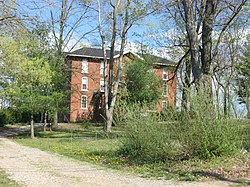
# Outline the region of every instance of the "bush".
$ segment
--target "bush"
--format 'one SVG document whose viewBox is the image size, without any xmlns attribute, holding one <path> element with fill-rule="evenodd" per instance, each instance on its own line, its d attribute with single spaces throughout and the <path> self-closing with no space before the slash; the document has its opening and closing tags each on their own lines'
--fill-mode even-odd
<svg viewBox="0 0 250 187">
<path fill-rule="evenodd" d="M 24 112 L 20 112 L 14 109 L 9 108 L 7 109 L 1 109 L 0 112 L 0 125 L 3 126 L 5 124 L 24 123 L 26 123 L 29 119 L 29 114 Z"/>
<path fill-rule="evenodd" d="M 191 116 L 190 112 L 183 112 L 178 114 L 166 115 L 164 117 L 166 121 L 169 115 L 169 120 L 161 123 L 162 116 L 158 116 L 155 114 L 144 116 L 140 115 L 140 112 L 134 110 L 128 111 L 131 107 L 127 109 L 127 115 L 131 117 L 127 122 L 127 134 L 123 142 L 120 152 L 123 155 L 140 162 L 155 162 L 169 160 L 179 160 L 195 158 L 206 159 L 221 156 L 234 154 L 237 151 L 242 148 L 242 130 L 240 129 L 240 125 L 229 119 L 217 119 L 212 104 L 209 108 L 209 102 L 202 105 L 198 96 L 194 102 L 196 105 L 191 106 L 193 111 Z"/>
<path fill-rule="evenodd" d="M 15 122 L 15 118 L 12 111 L 9 109 L 4 109 L 0 110 L 0 125 L 3 126 L 5 124 L 7 124 Z"/>
<path fill-rule="evenodd" d="M 250 123 L 249 118 L 247 123 L 247 119 L 245 122 L 243 122 L 242 132 L 243 130 L 243 143 L 242 148 L 245 149 L 250 152 Z"/>
<path fill-rule="evenodd" d="M 122 148 L 121 146 L 120 152 L 122 155 L 127 156 L 140 162 L 147 162 L 164 161 L 167 159 L 173 159 L 181 153 L 177 143 L 175 145 L 174 137 L 170 137 L 175 133 L 170 132 L 175 128 L 169 128 L 175 126 L 168 124 L 169 126 L 165 124 L 157 122 L 156 117 L 151 115 L 152 116 L 140 117 L 138 116 L 134 121 L 127 126 L 127 133 L 126 137 L 123 141 Z"/>
</svg>

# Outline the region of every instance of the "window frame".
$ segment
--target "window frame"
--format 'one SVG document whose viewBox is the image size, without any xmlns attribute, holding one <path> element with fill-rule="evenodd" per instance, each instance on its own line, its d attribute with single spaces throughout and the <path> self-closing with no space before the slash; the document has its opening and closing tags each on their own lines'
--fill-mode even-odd
<svg viewBox="0 0 250 187">
<path fill-rule="evenodd" d="M 84 73 L 88 73 L 88 60 L 87 59 L 83 59 L 82 62 L 82 68 L 81 72 Z"/>
<path fill-rule="evenodd" d="M 100 74 L 103 75 L 104 73 L 105 65 L 104 67 L 104 63 L 103 59 L 100 63 Z"/>
<path fill-rule="evenodd" d="M 81 86 L 82 84 L 82 89 L 80 90 L 84 91 L 88 91 L 88 77 L 82 77 L 82 82 Z M 83 80 L 87 81 L 86 82 L 86 89 L 83 89 Z"/>
<path fill-rule="evenodd" d="M 100 81 L 100 90 L 99 88 L 100 92 L 105 92 L 105 84 L 104 80 L 105 82 L 104 78 L 101 78 Z M 103 90 L 101 89 L 102 87 L 102 82 L 103 84 Z"/>
<path fill-rule="evenodd" d="M 162 76 L 163 80 L 168 80 L 168 72 L 166 67 L 163 67 L 163 72 Z M 166 79 L 165 77 L 166 75 Z"/>
<path fill-rule="evenodd" d="M 81 98 L 81 109 L 87 109 L 87 97 L 86 95 L 82 95 Z M 83 97 L 85 97 L 86 98 L 85 103 L 86 106 L 84 108 L 83 105 Z"/>
</svg>

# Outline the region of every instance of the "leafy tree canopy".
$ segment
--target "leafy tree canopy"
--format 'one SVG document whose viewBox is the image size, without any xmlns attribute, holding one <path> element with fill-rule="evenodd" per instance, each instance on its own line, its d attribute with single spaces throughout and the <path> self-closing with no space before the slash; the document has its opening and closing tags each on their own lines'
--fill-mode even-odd
<svg viewBox="0 0 250 187">
<path fill-rule="evenodd" d="M 126 79 L 128 95 L 128 100 L 132 102 L 149 103 L 156 103 L 159 99 L 161 95 L 160 85 L 162 83 L 154 72 L 153 67 L 153 63 L 152 65 L 153 60 L 152 58 L 148 58 L 144 60 L 137 58 L 136 58 L 127 66 L 126 71 Z"/>
<path fill-rule="evenodd" d="M 45 103 L 46 98 L 44 94 L 52 84 L 51 82 L 53 73 L 50 69 L 49 63 L 45 59 L 37 57 L 32 55 L 32 51 L 36 51 L 39 46 L 39 43 L 30 33 L 26 32 L 22 32 L 22 34 L 19 34 L 13 37 L 4 36 L 0 37 L 1 61 L 1 75 L 0 79 L 2 84 L 1 94 L 2 94 L 11 101 L 12 105 L 21 109 L 28 111 L 32 113 L 40 111 L 42 107 Z"/>
</svg>

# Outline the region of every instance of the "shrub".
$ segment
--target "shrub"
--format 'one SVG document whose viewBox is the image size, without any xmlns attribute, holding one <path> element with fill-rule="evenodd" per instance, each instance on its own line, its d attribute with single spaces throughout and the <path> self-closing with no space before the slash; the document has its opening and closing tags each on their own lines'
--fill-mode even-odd
<svg viewBox="0 0 250 187">
<path fill-rule="evenodd" d="M 29 114 L 24 112 L 21 112 L 11 108 L 7 108 L 9 109 L 1 109 L 0 112 L 0 125 L 3 126 L 5 124 L 24 123 L 26 123 L 29 119 Z"/>
<path fill-rule="evenodd" d="M 4 109 L 0 110 L 0 125 L 3 126 L 5 124 L 14 123 L 15 121 L 15 117 L 13 113 L 10 109 Z"/>
<path fill-rule="evenodd" d="M 164 117 L 166 121 L 164 122 L 161 121 L 162 117 L 155 114 L 144 116 L 141 115 L 140 109 L 136 111 L 133 109 L 137 109 L 141 107 L 127 108 L 127 114 L 129 117 L 127 123 L 127 134 L 123 141 L 120 153 L 130 158 L 140 162 L 154 162 L 177 159 L 180 160 L 194 158 L 208 159 L 208 158 L 233 154 L 241 148 L 242 144 L 242 130 L 240 129 L 240 125 L 229 119 L 217 119 L 211 102 L 204 103 L 204 105 L 200 104 L 200 98 L 197 96 L 194 101 L 194 105 L 192 107 L 192 116 L 190 116 L 190 112 L 183 112 L 178 114 L 166 115 Z M 169 120 L 166 119 L 169 115 Z"/>
<path fill-rule="evenodd" d="M 248 118 L 248 121 L 243 122 L 242 132 L 243 134 L 243 143 L 242 148 L 247 150 L 250 151 L 250 122 Z"/>
<path fill-rule="evenodd" d="M 179 156 L 180 152 L 179 145 L 174 143 L 174 137 L 170 137 L 174 134 L 169 130 L 174 128 L 167 127 L 167 125 L 163 123 L 158 123 L 156 119 L 154 119 L 158 117 L 152 115 L 146 116 L 137 117 L 132 123 L 128 124 L 126 137 L 123 141 L 122 148 L 121 146 L 120 152 L 125 156 L 127 156 L 140 162 L 148 162 L 163 161 L 167 159 L 174 159 L 174 157 Z M 173 126 L 174 125 L 168 125 Z"/>
</svg>

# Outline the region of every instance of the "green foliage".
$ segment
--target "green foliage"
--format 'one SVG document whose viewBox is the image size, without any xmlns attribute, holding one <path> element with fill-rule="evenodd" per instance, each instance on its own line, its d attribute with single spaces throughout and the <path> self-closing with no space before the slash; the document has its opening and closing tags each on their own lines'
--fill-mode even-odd
<svg viewBox="0 0 250 187">
<path fill-rule="evenodd" d="M 1 94 L 10 101 L 11 105 L 14 106 L 20 110 L 27 112 L 34 113 L 41 111 L 44 105 L 48 103 L 47 98 L 45 93 L 51 85 L 52 74 L 53 74 L 47 61 L 37 56 L 33 54 L 33 51 L 36 51 L 39 46 L 39 42 L 29 33 L 25 32 L 21 32 L 13 37 L 4 36 L 0 38 L 0 47 L 2 51 L 1 57 L 2 63 L 1 65 L 4 70 L 1 74 L 2 75 L 1 80 L 4 86 L 0 93 Z"/>
<path fill-rule="evenodd" d="M 3 126 L 4 124 L 8 124 L 13 122 L 14 120 L 13 121 L 13 116 L 9 110 L 5 109 L 1 110 L 0 111 L 0 126 Z"/>
<path fill-rule="evenodd" d="M 160 85 L 161 83 L 159 79 L 155 73 L 153 71 L 153 65 L 154 59 L 150 58 L 143 60 L 136 58 L 130 63 L 129 64 L 126 70 L 126 82 L 128 94 L 128 100 L 131 102 L 138 103 L 136 102 L 145 103 L 156 103 L 159 99 L 161 95 Z"/>
<path fill-rule="evenodd" d="M 242 147 L 250 152 L 250 121 L 248 121 L 250 120 L 246 121 L 242 124 L 244 124 L 242 128 L 243 138 L 243 145 Z"/>
<path fill-rule="evenodd" d="M 248 108 L 246 109 L 250 110 L 249 105 L 250 107 L 250 35 L 248 35 L 247 38 L 247 43 L 245 52 L 241 62 L 238 65 L 237 63 L 236 69 L 238 73 L 238 80 L 237 78 L 238 86 L 238 94 L 240 98 L 240 103 L 245 103 Z M 248 112 L 250 116 L 250 111 L 248 111 Z"/>
<path fill-rule="evenodd" d="M 2 126 L 8 124 L 26 123 L 29 119 L 29 113 L 25 112 L 22 111 L 17 108 L 9 108 L 5 109 L 1 109 L 0 112 L 0 126 Z"/>
<path fill-rule="evenodd" d="M 9 187 L 17 187 L 22 186 L 20 185 L 15 181 L 11 179 L 10 178 L 1 168 L 0 171 L 0 186 Z"/>
<path fill-rule="evenodd" d="M 171 114 L 168 121 L 162 122 L 162 116 L 158 116 L 154 114 L 146 116 L 135 115 L 128 123 L 127 135 L 120 150 L 122 155 L 126 156 L 139 162 L 145 163 L 172 160 L 182 160 L 194 158 L 207 159 L 214 157 L 226 156 L 234 154 L 241 149 L 243 137 L 242 131 L 239 125 L 229 119 L 217 119 L 214 113 L 214 108 L 212 107 L 211 102 L 200 102 L 200 100 L 205 99 L 201 96 L 196 96 L 192 98 L 193 103 L 192 110 L 192 118 L 189 113 Z M 165 115 L 165 120 L 167 120 L 167 115 Z M 174 115 L 175 121 L 172 120 Z"/>
</svg>

